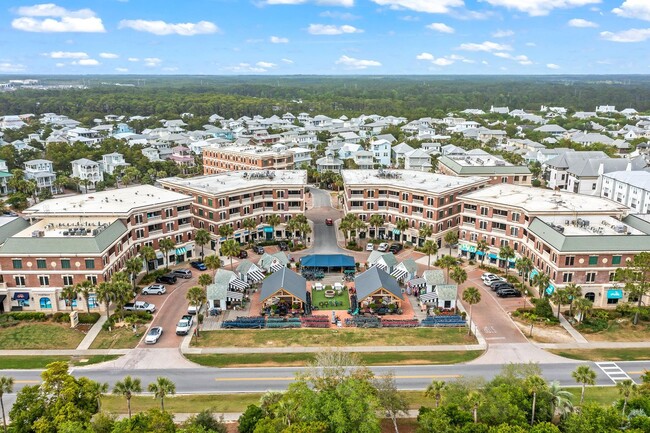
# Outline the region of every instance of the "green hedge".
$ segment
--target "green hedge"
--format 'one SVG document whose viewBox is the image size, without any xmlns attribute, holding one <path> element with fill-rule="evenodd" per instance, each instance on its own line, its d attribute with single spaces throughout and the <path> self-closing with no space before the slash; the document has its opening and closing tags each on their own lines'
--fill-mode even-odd
<svg viewBox="0 0 650 433">
<path fill-rule="evenodd" d="M 42 312 L 8 312 L 8 316 L 15 320 L 20 321 L 47 321 L 48 319 L 47 315 Z"/>
<path fill-rule="evenodd" d="M 78 313 L 78 315 L 79 323 L 86 324 L 92 324 L 96 323 L 99 319 L 100 317 L 100 313 L 96 312 L 91 312 L 93 313 Z"/>
<path fill-rule="evenodd" d="M 139 282 L 139 284 L 146 285 L 153 283 L 158 276 L 161 276 L 169 272 L 169 271 L 168 267 L 164 269 L 160 269 L 153 271 L 148 274 L 144 275 Z"/>
</svg>

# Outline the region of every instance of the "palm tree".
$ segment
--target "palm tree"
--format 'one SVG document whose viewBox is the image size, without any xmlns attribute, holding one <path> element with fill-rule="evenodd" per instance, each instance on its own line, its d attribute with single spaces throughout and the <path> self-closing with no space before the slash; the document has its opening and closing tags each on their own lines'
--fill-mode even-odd
<svg viewBox="0 0 650 433">
<path fill-rule="evenodd" d="M 14 380 L 12 377 L 4 376 L 0 376 L 0 406 L 2 413 L 3 425 L 4 429 L 4 433 L 7 433 L 6 414 L 5 416 L 4 402 L 3 400 L 4 394 L 9 394 L 13 392 Z"/>
<path fill-rule="evenodd" d="M 456 259 L 453 257 L 449 255 L 444 255 L 438 260 L 436 264 L 440 267 L 442 267 L 446 269 L 446 281 L 448 284 L 449 278 L 450 274 L 449 276 L 450 269 L 451 267 L 456 265 L 457 263 Z"/>
<path fill-rule="evenodd" d="M 458 243 L 459 237 L 459 235 L 457 231 L 448 231 L 444 236 L 444 240 L 445 244 L 449 247 L 449 254 L 451 257 L 452 251 L 452 246 Z"/>
<path fill-rule="evenodd" d="M 374 214 L 370 216 L 369 220 L 369 224 L 370 226 L 375 228 L 374 237 L 377 238 L 378 234 L 378 228 L 384 225 L 385 224 L 385 220 L 383 215 L 378 214 Z"/>
<path fill-rule="evenodd" d="M 198 279 L 198 284 L 205 288 L 213 282 L 213 277 L 208 274 L 201 274 Z"/>
<path fill-rule="evenodd" d="M 108 282 L 101 282 L 97 287 L 96 292 L 97 300 L 105 305 L 107 319 L 111 318 L 109 310 L 110 309 L 110 305 L 113 301 L 115 297 L 113 291 L 112 285 Z"/>
<path fill-rule="evenodd" d="M 213 274 L 213 279 L 216 272 L 216 270 L 220 268 L 221 266 L 221 260 L 218 256 L 214 255 L 210 255 L 210 256 L 205 257 L 204 262 L 205 266 L 209 269 L 214 271 Z"/>
<path fill-rule="evenodd" d="M 463 292 L 462 297 L 463 301 L 465 301 L 470 307 L 469 315 L 470 319 L 468 334 L 469 335 L 471 334 L 472 324 L 472 309 L 473 305 L 479 303 L 481 300 L 481 295 L 478 289 L 474 287 L 467 287 Z"/>
<path fill-rule="evenodd" d="M 576 299 L 580 298 L 582 294 L 582 290 L 581 286 L 577 285 L 574 283 L 569 283 L 565 288 L 566 293 L 569 298 L 569 308 L 570 306 L 569 315 L 573 317 L 573 303 Z"/>
<path fill-rule="evenodd" d="M 485 264 L 484 263 L 484 260 L 488 250 L 489 250 L 489 245 L 487 241 L 483 239 L 482 239 L 477 242 L 476 251 L 482 253 L 481 258 L 481 265 Z"/>
<path fill-rule="evenodd" d="M 281 222 L 280 216 L 276 214 L 272 214 L 267 216 L 266 220 L 266 224 L 273 228 L 273 237 L 275 240 L 275 227 L 277 227 Z"/>
<path fill-rule="evenodd" d="M 250 239 L 252 239 L 252 235 L 257 226 L 257 223 L 254 218 L 247 218 L 242 221 L 242 227 L 246 230 L 250 231 L 249 232 Z"/>
<path fill-rule="evenodd" d="M 596 373 L 590 366 L 586 365 L 580 365 L 572 372 L 571 376 L 577 383 L 581 384 L 581 391 L 580 404 L 582 404 L 584 400 L 586 385 L 594 385 L 596 382 Z"/>
<path fill-rule="evenodd" d="M 125 265 L 125 269 L 131 280 L 133 289 L 135 292 L 137 276 L 142 269 L 143 265 L 143 261 L 136 257 L 132 257 L 126 261 Z"/>
<path fill-rule="evenodd" d="M 536 408 L 536 403 L 538 394 L 546 390 L 547 390 L 548 386 L 544 379 L 537 375 L 533 375 L 526 378 L 525 383 L 529 393 L 533 395 L 532 407 L 531 418 L 531 427 L 534 423 Z"/>
<path fill-rule="evenodd" d="M 523 283 L 529 279 L 530 272 L 534 269 L 534 263 L 530 258 L 526 257 L 522 257 L 515 260 L 515 269 L 522 274 L 522 289 L 523 287 Z"/>
<path fill-rule="evenodd" d="M 433 233 L 433 229 L 431 225 L 424 225 L 422 226 L 421 226 L 418 232 L 418 236 L 423 239 L 426 243 L 427 238 L 431 236 Z"/>
<path fill-rule="evenodd" d="M 74 311 L 73 302 L 77 300 L 78 292 L 78 288 L 75 286 L 67 286 L 62 288 L 61 293 L 61 297 L 68 302 L 72 313 L 73 309 Z"/>
<path fill-rule="evenodd" d="M 478 409 L 483 400 L 483 396 L 478 390 L 473 390 L 468 393 L 467 397 L 467 401 L 472 409 L 474 424 L 478 423 Z"/>
<path fill-rule="evenodd" d="M 240 252 L 240 247 L 236 240 L 231 239 L 224 242 L 221 246 L 221 254 L 229 257 L 230 261 L 230 265 L 231 271 L 233 267 L 232 263 L 233 257 L 237 257 Z"/>
<path fill-rule="evenodd" d="M 201 306 L 207 302 L 207 298 L 206 291 L 204 287 L 197 286 L 193 286 L 187 291 L 186 298 L 191 306 L 196 306 L 198 312 Z M 199 335 L 198 323 L 197 326 L 197 339 Z M 211 277 L 206 274 L 201 275 L 205 275 L 209 278 Z"/>
<path fill-rule="evenodd" d="M 431 267 L 431 256 L 438 253 L 438 247 L 437 243 L 431 240 L 426 240 L 421 248 L 421 252 L 427 255 L 428 257 L 428 269 L 432 268 Z"/>
<path fill-rule="evenodd" d="M 443 381 L 435 381 L 435 380 L 430 383 L 425 391 L 425 396 L 430 398 L 434 398 L 436 405 L 437 409 L 440 405 L 442 394 L 446 387 L 446 383 Z"/>
<path fill-rule="evenodd" d="M 449 275 L 449 279 L 450 278 L 458 285 L 460 285 L 464 283 L 467 279 L 467 272 L 462 268 L 458 266 L 454 266 Z"/>
<path fill-rule="evenodd" d="M 539 289 L 539 294 L 540 298 L 544 297 L 546 293 L 546 290 L 549 286 L 551 281 L 549 276 L 547 274 L 539 272 L 532 279 L 532 284 Z"/>
<path fill-rule="evenodd" d="M 168 259 L 169 261 L 169 252 L 173 250 L 176 246 L 175 242 L 170 238 L 165 238 L 160 240 L 159 239 L 158 246 L 159 248 L 164 255 L 166 268 L 170 267 L 169 266 Z"/>
<path fill-rule="evenodd" d="M 506 274 L 507 275 L 510 267 L 510 263 L 509 261 L 515 257 L 515 250 L 508 245 L 504 245 L 506 246 L 501 247 L 499 251 L 499 258 L 505 262 Z"/>
<path fill-rule="evenodd" d="M 129 375 L 126 375 L 123 380 L 115 383 L 113 390 L 113 394 L 125 396 L 127 403 L 127 409 L 129 420 L 131 417 L 131 399 L 134 394 L 142 392 L 141 383 L 140 378 L 133 378 Z"/>
<path fill-rule="evenodd" d="M 93 385 L 93 390 L 97 397 L 97 404 L 98 412 L 101 412 L 101 398 L 103 394 L 107 393 L 109 388 L 109 384 L 107 383 L 93 382 L 92 387 Z"/>
<path fill-rule="evenodd" d="M 575 302 L 575 306 L 576 310 L 580 313 L 580 316 L 579 323 L 582 323 L 586 315 L 590 312 L 593 307 L 593 302 L 585 298 L 578 298 Z"/>
<path fill-rule="evenodd" d="M 194 239 L 195 243 L 199 246 L 201 247 L 201 259 L 203 259 L 204 255 L 204 246 L 208 244 L 211 240 L 211 238 L 210 234 L 207 230 L 203 229 L 198 229 L 195 234 Z"/>
<path fill-rule="evenodd" d="M 165 396 L 170 395 L 174 395 L 176 392 L 175 384 L 169 379 L 165 377 L 157 377 L 156 382 L 150 383 L 148 387 L 148 391 L 154 394 L 154 398 L 159 398 L 161 403 L 161 409 L 164 413 L 164 400 Z"/>
<path fill-rule="evenodd" d="M 149 263 L 157 258 L 156 253 L 153 247 L 146 245 L 141 248 L 139 254 L 143 262 L 146 269 L 146 272 L 148 275 L 149 271 Z"/>
<path fill-rule="evenodd" d="M 90 280 L 85 280 L 80 283 L 76 284 L 77 292 L 83 296 L 86 304 L 86 311 L 90 313 L 90 304 L 89 302 L 90 294 L 95 292 L 96 288 Z"/>
<path fill-rule="evenodd" d="M 638 391 L 638 387 L 631 379 L 626 379 L 616 384 L 617 389 L 619 394 L 623 396 L 624 401 L 622 411 L 622 415 L 624 418 L 628 400 L 630 396 L 634 395 Z"/>
<path fill-rule="evenodd" d="M 560 319 L 561 305 L 569 303 L 569 296 L 566 289 L 556 289 L 551 296 L 551 301 L 557 305 L 557 316 L 558 320 Z"/>
<path fill-rule="evenodd" d="M 548 393 L 550 397 L 552 419 L 557 415 L 562 418 L 573 410 L 573 405 L 571 401 L 573 394 L 570 392 L 562 389 L 558 381 L 552 381 L 548 389 Z"/>
<path fill-rule="evenodd" d="M 405 235 L 404 234 L 405 231 L 409 229 L 409 224 L 407 220 L 402 219 L 398 221 L 397 221 L 395 227 L 396 225 L 396 229 L 400 231 L 400 240 L 403 240 Z"/>
</svg>

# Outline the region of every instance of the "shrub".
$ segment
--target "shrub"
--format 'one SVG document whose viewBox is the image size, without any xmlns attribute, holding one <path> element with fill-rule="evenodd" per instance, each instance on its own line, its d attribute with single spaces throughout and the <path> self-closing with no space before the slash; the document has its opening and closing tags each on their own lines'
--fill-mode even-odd
<svg viewBox="0 0 650 433">
<path fill-rule="evenodd" d="M 91 312 L 93 313 L 79 313 L 78 315 L 79 323 L 86 324 L 92 324 L 96 323 L 99 319 L 100 317 L 100 313 L 96 312 Z"/>
<path fill-rule="evenodd" d="M 539 298 L 532 301 L 535 306 L 533 311 L 536 316 L 548 319 L 553 319 L 555 316 L 551 305 L 548 298 L 544 297 L 545 298 Z"/>
<path fill-rule="evenodd" d="M 20 322 L 7 315 L 0 315 L 0 328 L 5 328 L 17 325 Z"/>
<path fill-rule="evenodd" d="M 11 312 L 7 314 L 13 319 L 19 321 L 47 321 L 48 319 L 45 313 L 39 312 Z"/>
<path fill-rule="evenodd" d="M 500 268 L 488 265 L 480 265 L 479 268 L 487 272 L 494 273 L 492 274 L 498 275 L 503 273 L 504 271 L 501 269 Z"/>
<path fill-rule="evenodd" d="M 472 259 L 471 258 L 468 262 L 469 265 L 475 265 L 476 263 L 476 261 Z"/>
<path fill-rule="evenodd" d="M 161 276 L 168 272 L 170 270 L 166 269 L 158 269 L 147 274 L 142 277 L 139 283 L 143 285 L 147 285 L 153 283 L 157 277 Z"/>
<path fill-rule="evenodd" d="M 52 316 L 52 320 L 55 322 L 60 323 L 65 323 L 70 322 L 70 315 L 69 313 L 57 312 Z"/>
</svg>

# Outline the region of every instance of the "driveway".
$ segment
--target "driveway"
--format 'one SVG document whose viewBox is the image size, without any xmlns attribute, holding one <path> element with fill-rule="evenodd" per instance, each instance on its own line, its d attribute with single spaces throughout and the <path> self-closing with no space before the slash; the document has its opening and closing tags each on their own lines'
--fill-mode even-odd
<svg viewBox="0 0 650 433">
<path fill-rule="evenodd" d="M 336 225 L 328 226 L 324 223 L 326 219 L 331 219 L 335 221 L 343 217 L 343 212 L 332 207 L 329 192 L 314 188 L 310 188 L 313 206 L 306 211 L 306 217 L 313 222 L 313 232 L 311 236 L 313 240 L 312 248 L 307 252 L 310 254 L 348 254 L 348 251 L 340 248 L 337 243 L 336 229 Z"/>
</svg>

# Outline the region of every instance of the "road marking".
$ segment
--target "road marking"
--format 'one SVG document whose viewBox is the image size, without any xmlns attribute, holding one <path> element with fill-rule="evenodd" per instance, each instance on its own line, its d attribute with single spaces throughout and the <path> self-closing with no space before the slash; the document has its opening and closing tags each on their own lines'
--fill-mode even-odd
<svg viewBox="0 0 650 433">
<path fill-rule="evenodd" d="M 485 340 L 506 340 L 506 337 L 487 337 L 489 338 L 485 338 Z"/>
<path fill-rule="evenodd" d="M 622 369 L 614 362 L 600 362 L 595 364 L 615 383 L 618 381 L 630 380 L 633 382 L 635 381 Z"/>
<path fill-rule="evenodd" d="M 234 377 L 230 378 L 215 378 L 215 381 L 221 382 L 240 381 L 291 381 L 296 380 L 296 376 L 290 377 L 252 377 L 238 378 Z M 395 379 L 417 379 L 428 378 L 432 379 L 439 378 L 461 378 L 463 375 L 455 374 L 450 374 L 448 375 L 416 375 L 394 376 Z"/>
<path fill-rule="evenodd" d="M 486 334 L 495 334 L 497 333 L 496 329 L 492 326 L 485 326 L 483 329 L 483 333 Z"/>
</svg>

